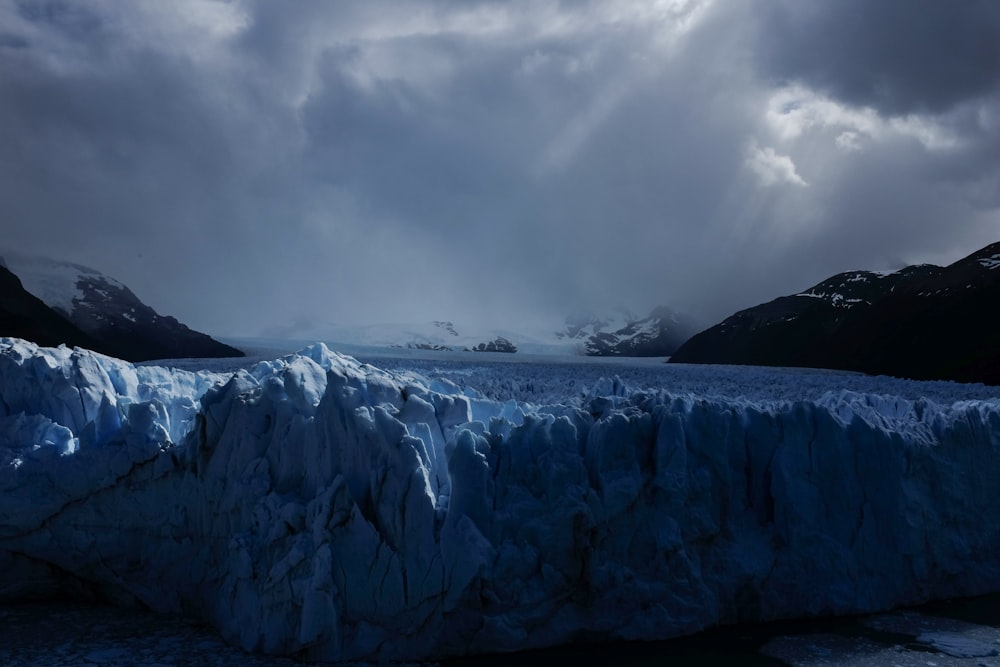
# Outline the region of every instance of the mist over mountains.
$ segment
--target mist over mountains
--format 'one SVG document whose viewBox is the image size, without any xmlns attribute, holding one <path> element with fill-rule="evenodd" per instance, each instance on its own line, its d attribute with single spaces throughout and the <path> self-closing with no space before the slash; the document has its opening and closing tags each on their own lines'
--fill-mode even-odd
<svg viewBox="0 0 1000 667">
<path fill-rule="evenodd" d="M 539 322 L 526 323 L 516 319 L 491 325 L 458 319 L 434 320 L 421 322 L 354 325 L 340 325 L 332 323 L 311 323 L 277 327 L 271 330 L 268 337 L 289 338 L 305 341 L 321 340 L 331 344 L 362 348 L 385 347 L 440 351 L 495 351 L 537 354 L 644 357 L 668 356 L 699 328 L 691 320 L 665 306 L 658 306 L 643 316 L 623 307 L 577 313 L 566 317 L 558 324 Z"/>
<path fill-rule="evenodd" d="M 832 368 L 921 379 L 1000 383 L 1000 315 L 993 306 L 1000 297 L 1000 243 L 995 243 L 945 267 L 928 264 L 909 266 L 893 272 L 849 271 L 831 277 L 803 290 L 735 313 L 701 332 L 691 319 L 663 305 L 642 316 L 625 308 L 568 315 L 560 327 L 526 327 L 516 320 L 500 326 L 468 325 L 449 318 L 409 324 L 317 325 L 299 331 L 298 338 L 354 348 L 401 348 L 444 352 L 461 351 L 637 357 L 669 357 L 673 363 L 740 364 Z M 0 334 L 26 338 L 42 344 L 81 346 L 132 361 L 168 358 L 239 356 L 243 353 L 148 307 L 126 285 L 93 269 L 76 264 L 5 251 L 0 276 L 5 289 L 0 302 Z"/>
</svg>

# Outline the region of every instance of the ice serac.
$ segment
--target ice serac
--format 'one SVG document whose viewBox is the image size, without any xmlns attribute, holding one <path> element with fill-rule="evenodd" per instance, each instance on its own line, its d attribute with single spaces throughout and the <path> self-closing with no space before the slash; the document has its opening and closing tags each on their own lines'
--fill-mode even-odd
<svg viewBox="0 0 1000 667">
<path fill-rule="evenodd" d="M 378 370 L 319 346 L 227 376 L 143 368 L 80 350 L 47 349 L 10 338 L 0 341 L 0 599 L 72 591 L 205 617 L 229 640 L 247 649 L 319 659 L 408 660 L 553 645 L 577 640 L 666 638 L 729 622 L 871 611 L 930 599 L 1000 590 L 1000 515 L 992 511 L 1000 494 L 1000 404 L 994 401 L 950 404 L 837 391 L 812 402 L 756 402 L 630 390 L 617 382 L 601 382 L 587 397 L 548 407 L 499 403 Z"/>
</svg>

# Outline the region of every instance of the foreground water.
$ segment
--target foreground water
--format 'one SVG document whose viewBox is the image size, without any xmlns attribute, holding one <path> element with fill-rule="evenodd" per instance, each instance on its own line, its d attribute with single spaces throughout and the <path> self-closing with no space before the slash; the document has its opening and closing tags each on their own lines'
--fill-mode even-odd
<svg viewBox="0 0 1000 667">
<path fill-rule="evenodd" d="M 869 616 L 728 628 L 673 641 L 577 647 L 449 661 L 441 667 L 526 667 L 575 663 L 640 667 L 666 664 L 692 667 L 715 665 L 751 666 L 934 667 L 1000 667 L 1000 594 L 973 599 L 939 602 L 921 607 Z M 210 628 L 196 622 L 135 610 L 68 602 L 0 606 L 0 665 L 7 667 L 90 665 L 121 666 L 290 666 L 308 664 L 290 659 L 250 655 L 223 643 Z"/>
</svg>

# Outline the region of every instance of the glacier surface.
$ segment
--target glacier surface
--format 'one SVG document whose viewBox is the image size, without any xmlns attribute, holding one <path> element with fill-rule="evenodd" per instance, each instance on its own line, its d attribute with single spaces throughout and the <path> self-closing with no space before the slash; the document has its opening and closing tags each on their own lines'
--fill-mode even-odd
<svg viewBox="0 0 1000 667">
<path fill-rule="evenodd" d="M 993 510 L 1000 493 L 1000 400 L 948 400 L 943 384 L 932 399 L 832 389 L 803 400 L 673 392 L 661 387 L 634 388 L 617 378 L 569 386 L 563 400 L 537 403 L 485 394 L 444 377 L 375 368 L 319 345 L 230 373 L 138 366 L 82 350 L 47 349 L 14 338 L 0 341 L 0 600 L 73 593 L 205 618 L 228 640 L 246 649 L 323 660 L 412 660 L 554 645 L 581 639 L 663 639 L 723 623 L 880 610 L 930 599 L 1000 591 L 1000 515 Z"/>
</svg>

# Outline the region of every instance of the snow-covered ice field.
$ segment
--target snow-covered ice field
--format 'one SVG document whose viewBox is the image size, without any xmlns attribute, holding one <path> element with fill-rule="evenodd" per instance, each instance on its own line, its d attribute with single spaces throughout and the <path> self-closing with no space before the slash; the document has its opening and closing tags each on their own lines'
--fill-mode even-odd
<svg viewBox="0 0 1000 667">
<path fill-rule="evenodd" d="M 558 403 L 576 397 L 602 379 L 613 380 L 616 376 L 631 389 L 761 401 L 786 400 L 814 400 L 827 392 L 845 390 L 861 393 L 896 395 L 910 400 L 925 398 L 944 404 L 960 401 L 1000 398 L 1000 386 L 934 381 L 916 381 L 844 371 L 822 369 L 686 364 L 667 364 L 663 358 L 594 357 L 567 354 L 551 355 L 466 352 L 445 352 L 350 345 L 340 346 L 330 342 L 331 349 L 386 370 L 448 380 L 463 388 L 472 388 L 495 400 L 515 400 L 536 403 Z M 238 339 L 225 341 L 249 352 L 247 358 L 172 360 L 142 364 L 149 365 L 163 364 L 189 370 L 230 371 L 297 351 L 310 342 L 304 341 L 283 345 L 278 341 L 258 342 L 248 347 Z"/>
<path fill-rule="evenodd" d="M 413 660 L 555 645 L 583 637 L 611 640 L 664 639 L 723 624 L 818 615 L 881 612 L 902 604 L 1000 591 L 1000 519 L 992 510 L 1000 491 L 1000 391 L 995 387 L 905 381 L 828 371 L 668 365 L 659 361 L 355 350 L 362 364 L 319 345 L 279 359 L 274 348 L 242 360 L 184 361 L 137 366 L 92 354 L 46 349 L 0 340 L 0 567 L 5 573 L 0 595 L 46 594 L 67 586 L 171 614 L 187 611 L 210 622 L 228 642 L 250 649 L 312 658 Z M 938 664 L 995 664 L 995 626 L 985 621 L 968 628 L 918 619 L 913 637 L 881 627 L 854 637 L 772 638 L 755 649 L 789 664 L 911 664 L 912 653 L 927 653 Z M 829 662 L 830 654 L 854 655 L 844 642 L 867 641 L 860 654 L 888 662 Z M 17 628 L 25 608 L 4 607 L 5 626 Z M 112 646 L 89 651 L 94 659 L 128 657 Z M 904 644 L 878 644 L 892 634 Z M 7 653 L 11 665 L 27 654 Z"/>
</svg>

